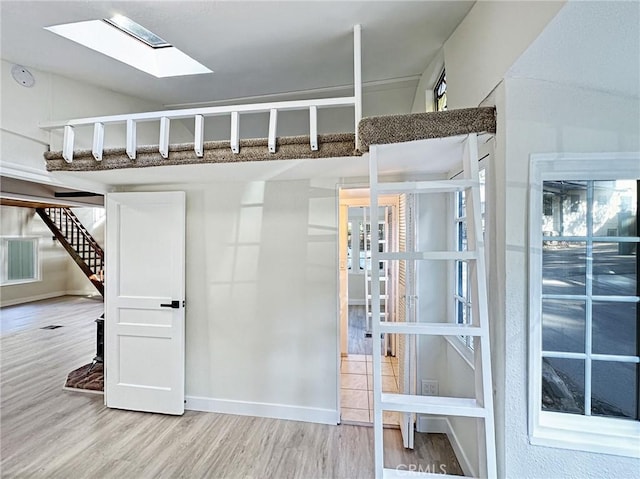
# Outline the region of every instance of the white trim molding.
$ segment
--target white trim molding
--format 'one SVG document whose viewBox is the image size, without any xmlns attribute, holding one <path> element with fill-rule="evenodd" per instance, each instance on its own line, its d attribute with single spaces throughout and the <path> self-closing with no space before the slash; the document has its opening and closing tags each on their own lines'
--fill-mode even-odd
<svg viewBox="0 0 640 479">
<path fill-rule="evenodd" d="M 560 448 L 630 457 L 640 458 L 640 421 L 607 417 L 591 416 L 589 411 L 584 415 L 546 411 L 542 411 L 542 359 L 543 355 L 542 340 L 542 236 L 541 219 L 543 215 L 543 182 L 549 180 L 640 180 L 640 152 L 628 153 L 562 154 L 548 154 L 530 155 L 529 209 L 529 353 L 528 430 L 529 440 L 532 445 Z M 627 298 L 612 296 L 610 300 L 621 301 L 626 299 L 637 302 L 639 298 L 631 296 Z M 628 359 L 637 362 L 637 358 L 610 357 L 617 360 Z M 621 240 L 639 241 L 638 236 Z M 566 356 L 573 353 L 554 353 Z M 584 354 L 594 357 L 589 350 Z"/>
<path fill-rule="evenodd" d="M 0 176 L 6 177 L 48 185 L 72 188 L 104 194 L 110 191 L 110 186 L 90 180 L 74 177 L 63 172 L 55 172 L 51 173 L 45 170 L 43 164 L 43 169 L 36 168 L 20 164 L 13 162 L 3 161 L 0 165 Z"/>
<path fill-rule="evenodd" d="M 0 307 L 4 307 L 17 305 L 37 301 L 59 297 L 68 296 L 75 296 L 94 297 L 99 296 L 98 294 L 88 293 L 85 291 L 76 290 L 74 291 L 57 291 L 36 295 L 0 301 Z M 1 287 L 10 287 L 14 285 L 9 284 L 8 285 L 4 285 Z"/>
<path fill-rule="evenodd" d="M 340 422 L 338 410 L 268 403 L 213 398 L 192 396 L 186 396 L 185 410 L 189 410 L 218 413 L 260 417 L 316 423 L 323 424 L 336 425 Z"/>
</svg>

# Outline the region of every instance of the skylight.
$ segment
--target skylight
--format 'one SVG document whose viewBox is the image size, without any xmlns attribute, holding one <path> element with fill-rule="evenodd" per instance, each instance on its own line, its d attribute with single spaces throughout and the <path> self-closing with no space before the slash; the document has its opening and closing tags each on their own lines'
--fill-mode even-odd
<svg viewBox="0 0 640 479">
<path fill-rule="evenodd" d="M 125 17 L 115 16 L 108 20 L 95 20 L 51 26 L 45 29 L 117 60 L 159 78 L 208 73 L 212 71 L 145 28 Z"/>
<path fill-rule="evenodd" d="M 109 19 L 104 19 L 104 21 L 108 23 L 148 45 L 153 48 L 161 48 L 169 47 L 173 46 L 149 30 L 128 18 L 122 15 L 116 15 Z"/>
</svg>

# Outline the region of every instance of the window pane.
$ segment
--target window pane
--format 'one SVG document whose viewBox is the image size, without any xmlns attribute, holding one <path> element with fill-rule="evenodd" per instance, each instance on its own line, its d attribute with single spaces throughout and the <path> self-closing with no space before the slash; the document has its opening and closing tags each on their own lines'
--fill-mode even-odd
<svg viewBox="0 0 640 479">
<path fill-rule="evenodd" d="M 638 303 L 594 302 L 592 312 L 592 352 L 598 354 L 625 355 L 634 356 L 638 355 Z"/>
<path fill-rule="evenodd" d="M 584 414 L 584 361 L 575 359 L 542 358 L 542 410 L 579 414 Z"/>
<path fill-rule="evenodd" d="M 465 217 L 466 213 L 466 197 L 465 192 L 461 191 L 456 194 L 457 200 L 457 214 L 458 218 L 462 218 Z"/>
<path fill-rule="evenodd" d="M 633 296 L 637 294 L 636 283 L 637 285 L 637 271 L 636 267 L 637 255 L 637 243 L 593 243 L 593 295 L 628 295 Z"/>
<path fill-rule="evenodd" d="M 464 324 L 466 319 L 465 313 L 465 307 L 464 303 L 457 299 L 455 300 L 456 306 L 456 322 L 460 324 Z"/>
<path fill-rule="evenodd" d="M 35 243 L 33 240 L 7 240 L 7 263 L 8 271 L 7 280 L 14 281 L 35 278 L 35 257 L 34 253 Z"/>
<path fill-rule="evenodd" d="M 585 326 L 586 322 L 585 303 L 581 301 L 549 300 L 543 300 L 542 305 L 542 346 L 544 351 L 569 352 L 585 352 Z"/>
<path fill-rule="evenodd" d="M 457 265 L 457 284 L 456 293 L 461 297 L 467 299 L 469 298 L 468 291 L 468 266 L 466 261 L 456 261 Z"/>
<path fill-rule="evenodd" d="M 543 294 L 585 294 L 586 274 L 586 244 L 583 242 L 559 242 L 551 241 L 549 245 L 543 245 L 543 281 L 542 290 Z"/>
<path fill-rule="evenodd" d="M 638 419 L 637 409 L 638 393 L 638 364 L 603 361 L 592 361 L 592 415 L 622 417 Z"/>
<path fill-rule="evenodd" d="M 594 181 L 593 228 L 593 236 L 621 236 L 626 237 L 637 236 L 637 182 L 633 180 L 613 180 L 611 181 Z"/>
<path fill-rule="evenodd" d="M 549 236 L 586 236 L 587 231 L 586 212 L 587 214 L 586 199 L 587 181 L 544 181 L 543 186 L 543 232 Z"/>
</svg>

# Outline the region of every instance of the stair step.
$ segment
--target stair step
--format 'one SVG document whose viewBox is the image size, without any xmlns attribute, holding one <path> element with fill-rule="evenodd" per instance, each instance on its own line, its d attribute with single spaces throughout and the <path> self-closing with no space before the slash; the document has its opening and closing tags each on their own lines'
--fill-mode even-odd
<svg viewBox="0 0 640 479">
<path fill-rule="evenodd" d="M 435 472 L 429 472 L 426 470 L 422 471 L 418 470 L 415 471 L 406 469 L 406 464 L 404 468 L 393 469 L 387 468 L 383 468 L 383 479 L 391 479 L 414 478 L 449 478 L 464 479 L 465 476 L 452 475 Z M 431 464 L 432 467 L 435 464 Z M 419 468 L 419 465 L 415 466 Z M 426 465 L 424 469 L 427 469 Z"/>
<path fill-rule="evenodd" d="M 431 251 L 429 252 L 398 252 L 378 253 L 378 260 L 473 260 L 477 259 L 477 253 L 474 251 Z"/>
<path fill-rule="evenodd" d="M 444 323 L 401 322 L 379 322 L 380 332 L 384 333 L 405 334 L 415 334 L 441 336 L 482 336 L 483 333 L 480 327 L 466 324 Z"/>
<path fill-rule="evenodd" d="M 487 414 L 487 410 L 483 407 L 479 405 L 475 398 L 465 398 L 434 396 L 427 396 L 381 393 L 381 406 L 382 410 L 405 412 L 423 414 L 434 414 L 456 416 L 484 418 Z"/>
<path fill-rule="evenodd" d="M 472 180 L 429 180 L 427 181 L 388 182 L 380 183 L 377 186 L 379 193 L 436 193 L 461 191 L 475 186 L 479 186 L 479 182 Z"/>
</svg>

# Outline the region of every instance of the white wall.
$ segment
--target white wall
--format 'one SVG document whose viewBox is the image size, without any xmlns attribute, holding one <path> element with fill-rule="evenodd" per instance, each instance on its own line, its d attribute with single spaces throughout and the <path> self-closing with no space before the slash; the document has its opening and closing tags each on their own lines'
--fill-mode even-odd
<svg viewBox="0 0 640 479">
<path fill-rule="evenodd" d="M 569 87 L 536 80 L 520 79 L 507 79 L 505 91 L 506 117 L 506 130 L 502 139 L 505 143 L 505 156 L 497 158 L 496 167 L 503 171 L 505 183 L 497 188 L 505 188 L 506 196 L 504 205 L 505 234 L 497 246 L 498 254 L 503 255 L 504 279 L 507 289 L 498 325 L 505 333 L 505 342 L 497 345 L 506 359 L 504 385 L 498 384 L 498 395 L 509 401 L 504 417 L 505 451 L 504 471 L 508 477 L 544 478 L 552 475 L 566 477 L 636 477 L 640 462 L 636 459 L 542 447 L 529 445 L 527 437 L 527 361 L 528 341 L 527 318 L 528 313 L 527 252 L 528 169 L 531 153 L 569 152 L 574 153 L 640 151 L 640 102 L 638 98 L 620 97 L 596 91 Z"/>
<path fill-rule="evenodd" d="M 447 261 L 417 261 L 417 276 L 418 280 L 417 291 L 418 298 L 417 309 L 417 320 L 423 322 L 447 322 L 447 302 L 450 297 L 447 276 Z M 447 250 L 447 239 L 449 223 L 447 212 L 448 194 L 417 194 L 416 198 L 417 210 L 417 251 L 442 251 Z M 420 336 L 418 340 L 418 394 L 420 394 L 421 380 L 426 379 L 437 380 L 441 383 L 447 378 L 444 369 L 445 340 L 440 337 L 432 337 Z"/>
<path fill-rule="evenodd" d="M 338 229 L 336 179 L 321 182 L 310 180 L 175 185 L 150 187 L 144 190 L 183 190 L 187 192 L 186 297 L 186 382 L 187 408 L 282 417 L 321 422 L 337 422 L 338 297 L 337 268 L 337 233 Z"/>
<path fill-rule="evenodd" d="M 426 68 L 422 74 L 415 92 L 414 99 L 411 111 L 413 113 L 430 112 L 435 110 L 433 90 L 445 66 L 444 55 L 444 49 L 442 48 L 437 53 L 434 58 Z"/>
<path fill-rule="evenodd" d="M 11 73 L 12 63 L 1 60 L 0 94 L 2 99 L 0 119 L 0 158 L 3 168 L 15 168 L 18 172 L 22 170 L 28 173 L 42 172 L 46 169 L 43 154 L 49 144 L 52 150 L 60 150 L 62 138 L 60 131 L 48 132 L 39 128 L 38 123 L 53 120 L 64 120 L 92 116 L 155 110 L 162 109 L 160 105 L 49 73 L 29 68 L 35 79 L 35 85 L 30 88 L 23 87 L 13 80 Z M 158 144 L 159 125 L 141 123 L 138 127 L 138 144 Z M 125 133 L 124 126 L 114 126 L 105 128 L 105 147 L 124 146 Z M 92 128 L 77 128 L 76 133 L 76 148 L 91 148 Z M 190 135 L 180 123 L 174 122 L 172 126 L 172 141 L 189 141 Z"/>
<path fill-rule="evenodd" d="M 490 1 L 479 1 L 472 8 L 468 14 L 444 45 L 445 64 L 447 73 L 447 97 L 448 109 L 477 107 L 501 80 L 514 62 L 540 33 L 563 5 L 565 1 L 522 1 L 512 2 Z"/>
<path fill-rule="evenodd" d="M 363 87 L 363 117 L 408 113 L 411 109 L 416 85 L 414 80 L 404 82 L 370 86 Z M 341 108 L 322 108 L 318 110 L 318 134 L 354 132 L 354 108 Z M 307 110 L 278 112 L 277 131 L 277 136 L 309 135 L 309 114 Z M 255 114 L 240 114 L 240 138 L 264 138 L 268 137 L 269 117 L 269 112 Z M 230 135 L 230 123 L 229 116 L 221 116 L 205 118 L 205 137 L 206 141 L 215 140 L 228 140 Z M 346 92 L 335 92 L 331 95 L 323 94 L 318 97 L 347 96 L 353 95 L 352 91 Z"/>
</svg>

